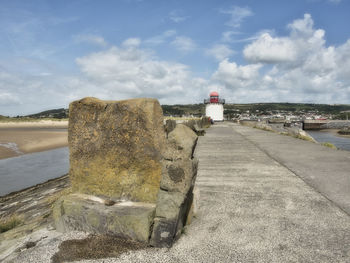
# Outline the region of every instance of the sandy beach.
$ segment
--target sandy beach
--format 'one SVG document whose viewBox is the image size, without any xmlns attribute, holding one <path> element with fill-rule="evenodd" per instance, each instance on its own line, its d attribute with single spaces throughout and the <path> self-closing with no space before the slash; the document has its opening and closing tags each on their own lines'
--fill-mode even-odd
<svg viewBox="0 0 350 263">
<path fill-rule="evenodd" d="M 44 121 L 32 122 L 8 122 L 0 123 L 0 159 L 12 157 L 28 153 L 44 151 L 66 146 L 68 145 L 68 134 L 67 129 L 68 125 L 68 121 L 60 121 L 42 120 Z"/>
</svg>

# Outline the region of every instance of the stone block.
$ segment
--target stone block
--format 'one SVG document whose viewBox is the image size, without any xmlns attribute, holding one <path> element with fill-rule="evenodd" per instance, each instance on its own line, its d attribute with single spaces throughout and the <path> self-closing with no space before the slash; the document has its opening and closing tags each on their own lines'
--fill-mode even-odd
<svg viewBox="0 0 350 263">
<path fill-rule="evenodd" d="M 165 130 L 167 134 L 167 135 L 172 131 L 175 129 L 176 125 L 176 121 L 175 120 L 171 120 L 170 119 L 166 120 L 165 126 Z"/>
<path fill-rule="evenodd" d="M 169 142 L 174 144 L 177 148 L 177 149 L 181 151 L 181 157 L 183 158 L 190 159 L 193 157 L 193 153 L 198 137 L 193 130 L 185 125 L 181 124 L 178 124 L 173 131 L 168 134 L 168 140 Z"/>
<path fill-rule="evenodd" d="M 156 215 L 157 217 L 166 218 L 170 220 L 174 220 L 173 219 L 177 220 L 179 213 L 181 207 L 184 201 L 185 197 L 186 196 L 182 193 L 178 192 L 172 192 L 168 191 L 160 190 L 158 194 L 158 200 L 156 206 Z"/>
<path fill-rule="evenodd" d="M 150 245 L 157 247 L 170 247 L 180 235 L 184 226 L 185 226 L 191 207 L 193 200 L 192 188 L 185 194 L 178 192 L 160 191 L 156 210 L 156 216 L 154 220 L 153 230 L 150 241 Z"/>
<path fill-rule="evenodd" d="M 93 98 L 86 98 L 70 104 L 69 122 L 70 178 L 74 192 L 104 196 L 117 200 L 126 200 L 155 203 L 161 180 L 161 162 L 165 145 L 166 135 L 164 131 L 162 110 L 157 99 L 136 99 L 121 101 L 103 101 Z"/>
<path fill-rule="evenodd" d="M 54 208 L 53 215 L 56 227 L 58 231 L 64 232 L 77 230 L 91 233 L 106 234 L 114 235 L 146 243 L 148 243 L 151 229 L 155 213 L 155 205 L 149 203 L 127 202 L 116 203 L 110 206 L 106 206 L 104 200 L 93 196 L 77 194 L 71 194 L 60 199 L 55 203 Z"/>
<path fill-rule="evenodd" d="M 70 177 L 73 194 L 61 198 L 55 203 L 53 213 L 57 230 L 63 232 L 78 230 L 90 233 L 115 235 L 161 247 L 170 247 L 181 233 L 189 214 L 193 199 L 192 191 L 197 172 L 198 161 L 192 156 L 198 137 L 190 128 L 182 124 L 177 125 L 174 121 L 168 122 L 164 128 L 162 111 L 158 101 L 153 99 L 138 99 L 123 101 L 103 101 L 93 98 L 86 98 L 70 104 L 69 135 L 70 161 Z"/>
<path fill-rule="evenodd" d="M 177 221 L 174 219 L 171 220 L 163 218 L 155 218 L 154 223 L 152 235 L 152 237 L 150 241 L 150 245 L 156 247 L 171 247 L 174 241 L 176 233 Z"/>
<path fill-rule="evenodd" d="M 187 193 L 193 184 L 196 177 L 198 164 L 198 160 L 195 158 L 191 160 L 184 160 L 164 161 L 163 167 L 162 178 L 160 188 L 169 191 L 175 191 L 183 193 Z"/>
</svg>

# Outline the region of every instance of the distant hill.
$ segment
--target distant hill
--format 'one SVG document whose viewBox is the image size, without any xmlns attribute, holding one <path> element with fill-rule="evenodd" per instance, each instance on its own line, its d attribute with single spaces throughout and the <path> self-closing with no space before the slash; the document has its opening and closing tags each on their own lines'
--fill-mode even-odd
<svg viewBox="0 0 350 263">
<path fill-rule="evenodd" d="M 227 104 L 223 107 L 227 110 L 231 110 L 234 109 L 242 111 L 257 111 L 255 110 L 264 111 L 291 111 L 289 112 L 316 111 L 323 113 L 336 114 L 346 110 L 350 110 L 350 104 L 336 104 L 332 105 L 328 104 L 316 104 L 294 103 L 253 103 L 251 104 Z"/>
<path fill-rule="evenodd" d="M 38 119 L 36 118 L 55 118 L 59 119 L 68 118 L 68 109 L 60 108 L 61 109 L 57 109 L 49 110 L 38 113 L 25 116 L 26 117 Z"/>
<path fill-rule="evenodd" d="M 189 104 L 183 105 L 177 104 L 179 105 L 161 105 L 163 112 L 164 115 L 167 116 L 181 116 L 186 115 L 201 116 L 205 114 L 205 109 L 204 104 Z"/>
<path fill-rule="evenodd" d="M 322 114 L 332 114 L 341 119 L 345 116 L 342 111 L 350 111 L 350 104 L 336 104 L 332 105 L 326 104 L 315 104 L 293 103 L 262 103 L 240 104 L 234 104 L 228 103 L 224 105 L 224 114 L 232 115 L 247 112 L 258 112 L 261 114 L 272 112 L 285 111 L 292 112 L 296 114 L 306 112 L 316 112 Z M 187 116 L 191 115 L 196 116 L 201 116 L 205 114 L 205 104 L 177 104 L 175 105 L 161 105 L 163 112 L 165 116 Z M 56 119 L 68 118 L 68 109 L 61 108 L 59 109 L 54 109 L 45 111 L 38 113 L 25 116 L 24 117 L 37 119 L 44 118 L 58 118 Z M 0 115 L 0 119 L 5 117 Z"/>
</svg>

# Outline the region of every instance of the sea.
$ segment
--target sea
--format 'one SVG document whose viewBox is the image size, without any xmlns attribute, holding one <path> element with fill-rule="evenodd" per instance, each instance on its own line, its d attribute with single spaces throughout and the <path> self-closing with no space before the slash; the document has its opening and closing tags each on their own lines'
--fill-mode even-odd
<svg viewBox="0 0 350 263">
<path fill-rule="evenodd" d="M 350 138 L 346 137 L 343 137 L 335 135 L 334 132 L 325 130 L 319 131 L 309 131 L 308 129 L 307 133 L 313 137 L 317 142 L 322 143 L 327 142 L 331 143 L 337 147 L 339 149 L 350 151 Z"/>
<path fill-rule="evenodd" d="M 68 147 L 63 147 L 57 149 L 35 153 L 32 153 L 10 158 L 0 160 L 0 196 L 8 194 L 12 192 L 21 190 L 37 184 L 45 182 L 45 181 L 59 177 L 68 173 L 69 167 L 69 152 Z"/>
</svg>

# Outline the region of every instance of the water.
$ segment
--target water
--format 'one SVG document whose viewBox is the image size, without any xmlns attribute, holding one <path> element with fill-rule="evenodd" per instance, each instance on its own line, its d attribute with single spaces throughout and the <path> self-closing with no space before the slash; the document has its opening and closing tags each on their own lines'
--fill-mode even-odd
<svg viewBox="0 0 350 263">
<path fill-rule="evenodd" d="M 53 150 L 36 153 L 33 153 L 11 158 L 4 159 L 0 160 L 0 196 L 32 186 L 47 181 L 47 180 L 56 178 L 68 173 L 69 167 L 69 154 L 68 147 L 64 147 Z"/>
<path fill-rule="evenodd" d="M 321 143 L 326 142 L 328 142 L 334 144 L 337 148 L 350 151 L 350 138 L 335 136 L 332 132 L 324 130 L 325 131 L 307 131 L 307 133 L 311 135 L 316 141 Z"/>
</svg>

